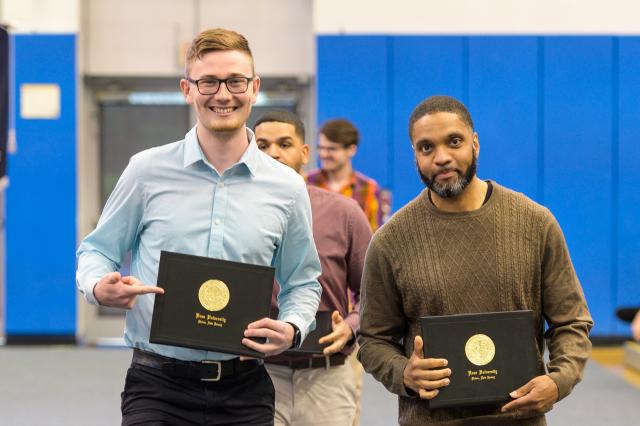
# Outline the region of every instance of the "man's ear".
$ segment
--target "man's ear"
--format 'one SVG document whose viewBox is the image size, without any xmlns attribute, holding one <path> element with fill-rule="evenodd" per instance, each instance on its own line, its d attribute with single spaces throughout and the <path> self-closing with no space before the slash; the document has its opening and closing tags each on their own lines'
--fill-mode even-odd
<svg viewBox="0 0 640 426">
<path fill-rule="evenodd" d="M 473 148 L 476 155 L 477 158 L 479 156 L 480 148 L 479 140 L 478 135 L 476 132 L 474 132 L 473 137 Z"/>
<path fill-rule="evenodd" d="M 251 101 L 252 105 L 256 103 L 258 96 L 261 81 L 259 76 L 255 76 L 251 83 L 253 88 L 252 99 Z"/>
<path fill-rule="evenodd" d="M 302 165 L 307 165 L 309 161 L 309 159 L 310 149 L 308 144 L 303 144 L 302 149 Z"/>
<path fill-rule="evenodd" d="M 356 144 L 352 144 L 347 147 L 347 150 L 350 158 L 352 158 L 356 155 L 357 151 L 357 146 Z"/>
<path fill-rule="evenodd" d="M 191 91 L 191 85 L 185 78 L 181 79 L 179 85 L 185 99 L 186 103 L 190 105 L 193 104 L 193 97 Z"/>
</svg>

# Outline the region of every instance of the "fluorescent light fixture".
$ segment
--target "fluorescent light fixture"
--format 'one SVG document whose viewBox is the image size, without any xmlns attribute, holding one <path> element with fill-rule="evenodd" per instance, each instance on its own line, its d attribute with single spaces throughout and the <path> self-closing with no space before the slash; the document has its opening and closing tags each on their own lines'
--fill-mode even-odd
<svg viewBox="0 0 640 426">
<path fill-rule="evenodd" d="M 180 92 L 133 92 L 128 95 L 128 102 L 133 105 L 186 105 L 183 94 Z"/>
</svg>

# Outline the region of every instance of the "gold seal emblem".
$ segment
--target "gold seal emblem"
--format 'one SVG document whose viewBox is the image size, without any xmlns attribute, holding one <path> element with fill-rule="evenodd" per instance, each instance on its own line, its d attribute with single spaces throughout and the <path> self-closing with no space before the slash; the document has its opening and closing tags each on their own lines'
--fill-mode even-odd
<svg viewBox="0 0 640 426">
<path fill-rule="evenodd" d="M 470 362 L 478 366 L 486 365 L 492 361 L 495 355 L 495 346 L 491 338 L 483 334 L 476 334 L 468 339 L 465 346 L 465 354 Z"/>
<path fill-rule="evenodd" d="M 204 308 L 210 311 L 218 311 L 224 309 L 230 301 L 230 293 L 226 284 L 222 280 L 206 280 L 200 287 L 198 297 L 201 304 Z"/>
</svg>

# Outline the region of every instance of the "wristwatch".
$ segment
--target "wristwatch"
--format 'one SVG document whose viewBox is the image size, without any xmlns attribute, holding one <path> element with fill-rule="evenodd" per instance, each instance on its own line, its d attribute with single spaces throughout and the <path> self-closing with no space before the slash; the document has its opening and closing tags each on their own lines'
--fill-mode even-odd
<svg viewBox="0 0 640 426">
<path fill-rule="evenodd" d="M 298 349 L 301 343 L 301 333 L 299 329 L 295 324 L 291 322 L 286 322 L 289 324 L 293 327 L 294 331 L 294 335 L 292 340 L 292 344 L 290 348 L 291 349 Z"/>
</svg>

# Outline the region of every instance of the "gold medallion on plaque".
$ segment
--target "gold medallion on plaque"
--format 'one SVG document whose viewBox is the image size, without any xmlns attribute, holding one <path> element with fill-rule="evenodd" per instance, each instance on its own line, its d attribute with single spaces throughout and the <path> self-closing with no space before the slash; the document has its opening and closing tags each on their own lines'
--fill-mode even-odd
<svg viewBox="0 0 640 426">
<path fill-rule="evenodd" d="M 484 334 L 476 334 L 468 339 L 465 345 L 465 353 L 469 361 L 475 365 L 480 366 L 486 365 L 492 361 L 495 355 L 495 346 L 491 338 Z"/>
<path fill-rule="evenodd" d="M 210 311 L 219 311 L 225 308 L 229 302 L 230 298 L 230 293 L 226 284 L 220 280 L 214 279 L 205 281 L 200 287 L 198 294 L 199 301 L 204 308 Z"/>
</svg>

